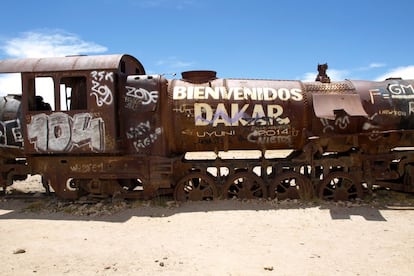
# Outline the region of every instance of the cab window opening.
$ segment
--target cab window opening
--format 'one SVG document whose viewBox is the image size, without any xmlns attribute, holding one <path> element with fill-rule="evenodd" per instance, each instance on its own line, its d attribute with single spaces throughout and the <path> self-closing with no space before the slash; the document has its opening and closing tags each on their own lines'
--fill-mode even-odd
<svg viewBox="0 0 414 276">
<path fill-rule="evenodd" d="M 54 81 L 52 77 L 37 77 L 29 80 L 29 87 L 32 96 L 29 100 L 29 110 L 34 111 L 55 111 L 54 92 Z"/>
<path fill-rule="evenodd" d="M 86 81 L 86 77 L 65 77 L 60 80 L 60 107 L 62 111 L 75 110 L 80 110 L 87 109 L 87 104 Z"/>
</svg>

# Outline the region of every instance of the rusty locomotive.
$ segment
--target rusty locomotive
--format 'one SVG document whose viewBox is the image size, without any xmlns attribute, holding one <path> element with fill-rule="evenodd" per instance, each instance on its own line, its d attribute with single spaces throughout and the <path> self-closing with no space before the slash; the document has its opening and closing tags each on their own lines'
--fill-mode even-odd
<svg viewBox="0 0 414 276">
<path fill-rule="evenodd" d="M 218 78 L 215 71 L 188 71 L 182 73 L 182 78 L 168 80 L 162 75 L 146 74 L 144 67 L 137 59 L 129 55 L 106 55 L 4 60 L 0 61 L 0 73 L 20 73 L 22 94 L 2 96 L 0 100 L 0 184 L 4 189 L 18 179 L 24 179 L 31 174 L 40 174 L 45 188 L 52 187 L 57 196 L 66 199 L 76 199 L 84 195 L 100 197 L 149 198 L 159 195 L 173 195 L 176 200 L 208 200 L 218 198 L 317 198 L 343 200 L 359 198 L 376 186 L 413 193 L 414 153 L 411 147 L 414 141 L 414 80 L 388 79 L 380 82 L 347 80 L 331 82 L 324 66 L 319 66 L 319 74 L 314 82 Z"/>
</svg>

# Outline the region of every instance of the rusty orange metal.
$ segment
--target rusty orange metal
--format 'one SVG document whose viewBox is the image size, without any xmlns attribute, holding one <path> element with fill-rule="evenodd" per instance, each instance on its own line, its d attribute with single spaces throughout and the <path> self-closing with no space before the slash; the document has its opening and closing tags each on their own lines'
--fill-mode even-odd
<svg viewBox="0 0 414 276">
<path fill-rule="evenodd" d="M 147 198 L 165 194 L 174 196 L 178 200 L 209 200 L 219 198 L 293 198 L 308 199 L 315 196 L 330 200 L 350 200 L 358 198 L 375 185 L 407 192 L 414 191 L 413 181 L 414 153 L 411 148 L 414 140 L 414 80 L 390 79 L 379 82 L 369 81 L 331 81 L 327 73 L 327 64 L 318 65 L 317 81 L 242 79 L 220 78 L 215 71 L 201 70 L 183 72 L 181 79 L 166 79 L 164 75 L 146 73 L 140 61 L 129 55 L 109 55 L 7 60 L 0 61 L 0 73 L 21 73 L 22 94 L 3 96 L 0 101 L 0 183 L 4 189 L 15 180 L 24 178 L 29 174 L 41 174 L 46 187 L 51 186 L 58 196 L 72 200 L 84 196 L 102 197 Z M 239 152 L 234 157 L 226 158 L 221 152 Z M 279 151 L 291 153 L 282 157 L 270 153 Z M 259 154 L 253 157 L 249 155 L 252 151 Z M 197 158 L 187 158 L 190 152 Z"/>
</svg>

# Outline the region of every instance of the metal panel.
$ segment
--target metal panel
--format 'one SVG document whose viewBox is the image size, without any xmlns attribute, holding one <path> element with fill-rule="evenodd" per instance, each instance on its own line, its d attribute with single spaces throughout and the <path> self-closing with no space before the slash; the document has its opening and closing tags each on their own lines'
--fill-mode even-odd
<svg viewBox="0 0 414 276">
<path fill-rule="evenodd" d="M 165 155 L 165 145 L 164 147 L 165 136 L 164 129 L 162 125 L 163 120 L 160 116 L 162 107 L 160 102 L 165 95 L 166 88 L 165 87 L 166 80 L 159 75 L 143 75 L 137 76 L 128 76 L 127 82 L 125 86 L 125 90 L 120 91 L 119 95 L 120 99 L 119 104 L 119 125 L 121 130 L 121 134 L 126 152 L 135 154 L 156 155 Z M 164 118 L 164 122 L 168 123 L 168 118 Z"/>
<path fill-rule="evenodd" d="M 170 82 L 169 95 L 171 105 L 174 131 L 173 138 L 175 152 L 212 150 L 265 149 L 298 148 L 302 142 L 302 132 L 306 125 L 307 116 L 305 94 L 300 81 L 257 80 L 245 79 L 223 79 L 219 78 L 202 83 L 186 80 L 177 80 Z"/>
<path fill-rule="evenodd" d="M 345 111 L 348 115 L 353 116 L 362 116 L 366 117 L 368 116 L 363 107 L 361 101 L 360 96 L 356 94 L 313 94 L 313 101 L 314 109 L 315 113 L 318 118 L 324 118 L 334 120 L 336 116 L 335 115 L 335 110 L 341 110 Z"/>
</svg>

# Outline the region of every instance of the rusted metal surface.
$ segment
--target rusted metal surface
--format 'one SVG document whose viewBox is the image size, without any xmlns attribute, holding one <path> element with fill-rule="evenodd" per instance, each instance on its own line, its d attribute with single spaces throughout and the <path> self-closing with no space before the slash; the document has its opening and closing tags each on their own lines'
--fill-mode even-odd
<svg viewBox="0 0 414 276">
<path fill-rule="evenodd" d="M 124 72 L 130 74 L 145 74 L 144 66 L 135 58 L 129 55 L 112 55 L 90 56 L 76 55 L 76 56 L 42 58 L 13 59 L 9 60 L 0 60 L 0 73 L 11 73 L 34 72 L 44 72 L 90 70 L 92 71 L 98 69 L 102 70 L 107 69 L 117 69 L 121 67 L 121 63 L 125 62 L 125 67 Z M 136 69 L 128 69 L 128 64 L 132 64 L 136 65 Z"/>
<path fill-rule="evenodd" d="M 169 95 L 173 118 L 174 134 L 174 152 L 213 150 L 252 149 L 267 149 L 298 148 L 302 146 L 304 141 L 302 132 L 305 127 L 306 117 L 305 94 L 299 81 L 246 80 L 242 79 L 214 79 L 207 82 L 194 84 L 193 82 L 185 80 L 176 80 L 169 83 Z"/>
<path fill-rule="evenodd" d="M 272 198 L 277 198 L 278 200 L 293 199 L 299 199 L 308 200 L 314 198 L 314 191 L 311 183 L 309 178 L 297 172 L 291 171 L 287 171 L 279 174 L 274 178 L 269 186 L 269 196 Z"/>
<path fill-rule="evenodd" d="M 187 82 L 194 83 L 198 83 L 200 84 L 208 82 L 216 79 L 217 77 L 217 72 L 208 70 L 199 70 L 197 71 L 188 71 L 182 72 L 182 79 Z"/>
<path fill-rule="evenodd" d="M 344 201 L 352 199 L 361 198 L 363 193 L 362 188 L 358 183 L 357 179 L 351 174 L 346 172 L 336 171 L 338 172 L 332 172 L 326 175 L 326 178 L 322 182 L 319 191 L 319 197 L 327 200 Z"/>
<path fill-rule="evenodd" d="M 120 99 L 119 104 L 120 115 L 119 122 L 121 136 L 124 144 L 124 151 L 128 153 L 146 155 L 160 155 L 164 156 L 167 154 L 165 134 L 163 132 L 164 128 L 164 124 L 168 124 L 168 120 L 162 117 L 162 113 L 166 106 L 165 101 L 167 100 L 166 89 L 166 80 L 162 77 L 158 75 L 151 75 L 139 76 L 135 75 L 128 77 L 125 86 L 125 91 L 119 94 Z"/>
<path fill-rule="evenodd" d="M 16 95 L 9 95 L 7 96 L 0 97 L 0 152 L 2 152 L 2 149 L 7 148 L 1 155 L 2 156 L 8 155 L 9 152 L 11 156 L 16 156 L 22 150 L 23 146 L 23 135 L 21 132 L 20 124 L 21 116 L 20 103 L 21 97 Z"/>
<path fill-rule="evenodd" d="M 58 196 L 67 199 L 76 199 L 85 195 L 97 197 L 148 198 L 160 195 L 172 195 L 178 200 L 213 200 L 217 198 L 293 198 L 307 200 L 315 196 L 329 200 L 351 200 L 362 197 L 365 189 L 377 185 L 402 191 L 413 191 L 414 151 L 410 149 L 395 149 L 414 145 L 414 80 L 389 79 L 382 82 L 362 81 L 331 81 L 326 71 L 328 65 L 320 65 L 316 82 L 239 79 L 225 79 L 218 77 L 215 71 L 189 71 L 183 73 L 182 79 L 167 80 L 162 75 L 146 75 L 141 62 L 129 55 L 81 56 L 0 61 L 0 73 L 20 72 L 22 77 L 22 96 L 7 96 L 0 99 L 0 185 L 4 188 L 17 179 L 24 179 L 27 174 L 41 174 L 46 184 L 51 185 Z M 266 153 L 276 150 L 290 150 L 292 154 L 282 157 L 266 157 Z M 226 158 L 219 151 L 242 151 L 234 157 Z M 50 84 L 48 92 L 43 94 L 42 82 Z M 257 151 L 257 156 L 249 158 L 247 149 Z M 185 159 L 188 152 L 198 155 L 196 159 Z M 202 152 L 207 152 L 209 157 L 203 157 Z"/>
<path fill-rule="evenodd" d="M 362 105 L 361 100 L 358 94 L 328 94 L 330 95 L 322 94 L 313 94 L 313 104 L 315 112 L 316 117 L 321 118 L 332 120 L 336 119 L 336 113 L 342 111 L 351 116 L 362 116 L 366 117 L 368 116 L 364 109 Z"/>
<path fill-rule="evenodd" d="M 83 56 L 79 57 L 40 59 L 37 62 L 31 59 L 25 63 L 20 70 L 38 70 L 42 72 L 22 72 L 23 88 L 23 95 L 22 99 L 23 113 L 25 120 L 24 124 L 27 128 L 26 145 L 25 150 L 27 154 L 47 154 L 59 153 L 69 154 L 112 153 L 121 151 L 122 146 L 118 141 L 119 135 L 119 126 L 118 99 L 124 90 L 127 76 L 132 73 L 141 74 L 145 72 L 140 62 L 130 56 L 119 55 L 104 57 L 99 56 L 95 58 Z M 44 108 L 45 103 L 38 104 L 42 86 L 37 86 L 37 80 L 46 79 L 55 84 L 51 86 L 52 92 L 46 95 L 52 99 L 46 104 L 54 108 Z M 63 85 L 67 91 L 62 91 Z"/>
</svg>

